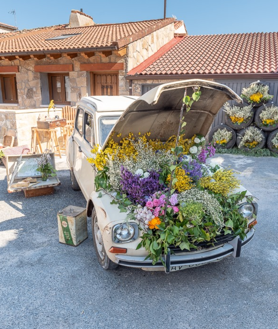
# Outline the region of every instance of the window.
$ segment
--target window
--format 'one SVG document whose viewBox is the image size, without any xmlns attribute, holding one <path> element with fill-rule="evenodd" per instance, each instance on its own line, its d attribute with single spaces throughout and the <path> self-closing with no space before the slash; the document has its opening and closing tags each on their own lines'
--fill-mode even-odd
<svg viewBox="0 0 278 329">
<path fill-rule="evenodd" d="M 16 76 L 14 75 L 9 74 L 5 75 L 0 75 L 1 93 L 2 97 L 0 97 L 2 102 L 5 103 L 18 103 L 17 90 L 16 80 Z"/>
<path fill-rule="evenodd" d="M 119 118 L 119 116 L 104 116 L 99 119 L 100 140 L 100 144 L 103 145 L 107 137 Z"/>
<path fill-rule="evenodd" d="M 50 73 L 52 74 L 48 74 L 49 82 L 49 92 L 50 100 L 52 100 L 53 99 L 55 104 L 70 104 L 70 89 L 69 78 L 68 74 Z"/>
<path fill-rule="evenodd" d="M 76 33 L 74 34 L 65 34 L 58 36 L 46 39 L 45 40 L 45 41 L 58 40 L 65 39 L 78 35 L 82 34 L 80 33 Z"/>
<path fill-rule="evenodd" d="M 91 147 L 93 147 L 95 143 L 94 136 L 94 120 L 92 115 L 86 112 L 85 115 L 85 140 L 89 143 Z"/>
<path fill-rule="evenodd" d="M 103 95 L 112 96 L 119 95 L 119 91 L 118 83 L 119 77 L 118 79 L 118 74 L 114 73 L 108 74 L 97 74 L 91 73 L 91 94 L 97 96 Z"/>
<path fill-rule="evenodd" d="M 79 108 L 78 111 L 76 118 L 76 120 L 75 127 L 82 137 L 83 131 L 83 119 L 84 113 L 83 109 Z"/>
</svg>

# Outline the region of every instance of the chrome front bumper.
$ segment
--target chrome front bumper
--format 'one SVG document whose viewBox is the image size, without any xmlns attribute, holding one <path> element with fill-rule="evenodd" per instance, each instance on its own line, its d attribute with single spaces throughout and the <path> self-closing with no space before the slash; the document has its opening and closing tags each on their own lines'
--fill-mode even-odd
<svg viewBox="0 0 278 329">
<path fill-rule="evenodd" d="M 144 270 L 153 271 L 164 271 L 169 272 L 181 270 L 188 268 L 200 266 L 210 263 L 219 261 L 231 255 L 235 257 L 240 257 L 241 247 L 245 245 L 250 242 L 254 235 L 254 229 L 251 229 L 247 234 L 244 240 L 242 241 L 237 237 L 233 240 L 219 247 L 205 251 L 195 252 L 186 252 L 181 254 L 173 255 L 169 255 L 165 257 L 166 269 L 162 262 L 157 262 L 154 266 L 151 260 L 145 260 L 145 257 L 139 257 L 129 256 L 121 254 L 116 254 L 116 259 L 119 265 L 136 268 L 140 268 Z"/>
</svg>

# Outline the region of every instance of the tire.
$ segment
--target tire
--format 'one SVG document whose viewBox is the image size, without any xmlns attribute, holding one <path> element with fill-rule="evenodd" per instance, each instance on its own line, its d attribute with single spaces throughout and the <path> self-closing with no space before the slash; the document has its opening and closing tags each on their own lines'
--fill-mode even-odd
<svg viewBox="0 0 278 329">
<path fill-rule="evenodd" d="M 263 130 L 266 131 L 272 131 L 278 128 L 278 123 L 272 126 L 264 126 L 262 123 L 261 118 L 260 120 L 260 115 L 265 108 L 265 106 L 261 106 L 256 110 L 255 117 L 254 121 L 257 126 L 258 127 Z M 269 106 L 271 105 L 267 105 L 266 108 Z"/>
<path fill-rule="evenodd" d="M 80 191 L 80 188 L 78 183 L 76 179 L 72 168 L 70 171 L 71 186 L 74 191 Z"/>
<path fill-rule="evenodd" d="M 262 131 L 263 136 L 263 140 L 255 147 L 253 149 L 249 149 L 249 148 L 244 146 L 240 148 L 242 150 L 247 151 L 247 152 L 251 150 L 255 150 L 262 149 L 264 146 L 266 142 L 266 138 L 264 132 Z M 246 129 L 243 129 L 237 133 L 237 145 L 239 149 L 239 146 L 239 145 L 241 141 L 241 137 L 243 137 L 245 133 L 245 131 L 249 128 L 244 128 Z"/>
<path fill-rule="evenodd" d="M 267 141 L 267 146 L 269 150 L 273 152 L 278 153 L 278 148 L 277 148 L 273 145 L 271 141 L 278 132 L 278 129 L 277 129 L 273 131 L 269 134 Z"/>
<path fill-rule="evenodd" d="M 212 143 L 213 135 L 218 129 L 222 129 L 226 128 L 227 130 L 232 132 L 232 139 L 225 145 L 223 145 L 215 144 L 214 147 L 220 149 L 229 149 L 233 147 L 235 145 L 236 141 L 236 134 L 234 130 L 230 127 L 222 124 L 223 125 L 218 125 L 214 127 L 210 130 L 209 137 L 209 142 Z"/>
<path fill-rule="evenodd" d="M 252 121 L 253 123 L 254 113 L 254 109 L 252 109 L 252 114 L 248 120 L 247 121 L 242 123 L 238 125 L 238 124 L 233 123 L 229 116 L 225 111 L 224 114 L 224 120 L 225 124 L 232 128 L 232 129 L 236 130 L 240 130 L 246 128 L 251 125 Z M 247 106 L 246 104 L 231 104 L 233 105 L 241 107 L 241 108 Z"/>
<path fill-rule="evenodd" d="M 93 209 L 92 212 L 92 217 L 91 217 L 93 240 L 94 248 L 97 255 L 98 261 L 101 267 L 105 270 L 113 270 L 117 268 L 118 264 L 115 263 L 110 260 L 106 253 L 102 238 L 101 232 L 99 228 L 98 223 L 97 215 L 95 209 Z"/>
</svg>

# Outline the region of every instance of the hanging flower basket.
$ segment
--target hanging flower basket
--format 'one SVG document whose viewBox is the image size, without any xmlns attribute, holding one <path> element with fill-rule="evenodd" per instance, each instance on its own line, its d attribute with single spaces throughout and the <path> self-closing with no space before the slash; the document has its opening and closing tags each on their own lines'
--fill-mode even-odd
<svg viewBox="0 0 278 329">
<path fill-rule="evenodd" d="M 237 137 L 237 147 L 241 149 L 247 151 L 260 149 L 264 147 L 266 139 L 263 131 L 256 127 L 252 126 L 249 127 L 244 129 L 238 132 Z"/>
<path fill-rule="evenodd" d="M 229 105 L 231 104 L 227 103 L 225 104 L 224 105 L 224 120 L 225 124 L 236 130 L 240 130 L 250 126 L 253 121 L 254 113 L 253 107 L 252 105 L 240 104 L 235 104 Z"/>
<path fill-rule="evenodd" d="M 254 120 L 257 126 L 265 131 L 272 131 L 278 128 L 278 107 L 273 104 L 269 104 L 267 105 L 263 105 L 259 108 L 257 110 L 255 116 L 255 120 Z"/>
<path fill-rule="evenodd" d="M 233 147 L 235 145 L 236 141 L 236 134 L 234 130 L 230 127 L 226 125 L 218 125 L 211 129 L 209 136 L 209 139 L 210 143 L 214 145 L 215 148 L 222 148 L 229 149 Z"/>
<path fill-rule="evenodd" d="M 263 84 L 258 81 L 258 82 L 251 83 L 249 87 L 245 88 L 242 89 L 241 97 L 242 97 L 247 104 L 252 104 L 254 108 L 255 107 L 259 107 L 263 104 L 265 104 L 274 97 L 272 96 L 274 95 L 269 95 L 269 88 L 267 85 Z"/>
<path fill-rule="evenodd" d="M 267 145 L 268 149 L 272 151 L 273 152 L 278 153 L 278 129 L 277 129 L 273 131 L 269 134 L 267 141 Z"/>
</svg>

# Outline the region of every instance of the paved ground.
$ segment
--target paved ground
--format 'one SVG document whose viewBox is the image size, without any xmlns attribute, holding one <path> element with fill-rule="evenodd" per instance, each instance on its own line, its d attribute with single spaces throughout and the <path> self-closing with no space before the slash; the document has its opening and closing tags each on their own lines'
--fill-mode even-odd
<svg viewBox="0 0 278 329">
<path fill-rule="evenodd" d="M 64 245 L 58 243 L 57 223 L 56 215 L 59 210 L 70 204 L 85 206 L 85 200 L 80 192 L 73 192 L 70 187 L 69 172 L 61 169 L 59 175 L 62 185 L 56 189 L 56 195 L 27 199 L 21 193 L 11 194 L 6 193 L 6 180 L 4 167 L 0 167 L 0 329 L 30 329 L 113 328 L 165 328 L 190 329 L 261 328 L 276 329 L 278 325 L 278 226 L 277 215 L 278 193 L 278 158 L 247 158 L 240 156 L 227 155 L 218 157 L 218 161 L 239 170 L 243 184 L 259 199 L 259 212 L 256 236 L 250 244 L 242 251 L 242 257 L 238 259 L 228 258 L 221 262 L 168 275 L 156 272 L 144 272 L 136 269 L 120 268 L 113 272 L 103 271 L 98 264 L 92 246 L 91 229 L 89 238 L 76 248 Z M 65 170 L 64 164 L 60 163 L 58 167 Z"/>
</svg>

